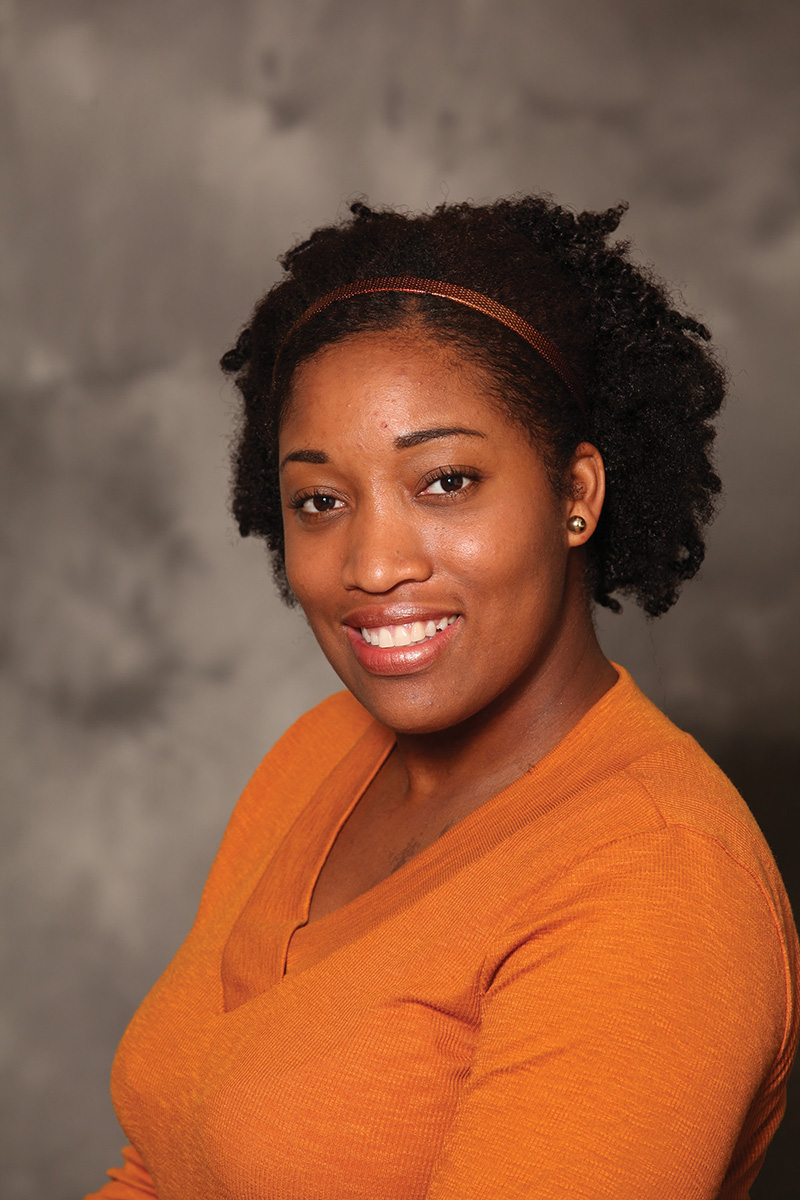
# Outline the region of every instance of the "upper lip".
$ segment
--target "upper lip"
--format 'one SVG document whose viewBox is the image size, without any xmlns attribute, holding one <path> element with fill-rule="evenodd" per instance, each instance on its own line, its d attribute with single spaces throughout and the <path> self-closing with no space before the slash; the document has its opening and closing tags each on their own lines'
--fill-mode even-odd
<svg viewBox="0 0 800 1200">
<path fill-rule="evenodd" d="M 417 621 L 440 620 L 445 617 L 459 615 L 451 608 L 405 604 L 382 607 L 364 607 L 348 613 L 343 619 L 343 623 L 357 628 L 377 628 L 385 626 L 411 624 Z"/>
</svg>

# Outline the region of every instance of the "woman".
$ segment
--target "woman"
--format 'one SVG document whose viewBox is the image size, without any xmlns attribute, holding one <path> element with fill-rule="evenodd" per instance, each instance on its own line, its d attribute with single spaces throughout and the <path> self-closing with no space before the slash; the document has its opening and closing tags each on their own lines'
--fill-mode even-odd
<svg viewBox="0 0 800 1200">
<path fill-rule="evenodd" d="M 724 384 L 701 325 L 674 309 L 664 288 L 609 241 L 624 208 L 576 216 L 539 197 L 484 206 L 447 205 L 419 218 L 353 205 L 353 219 L 319 231 L 283 259 L 287 275 L 262 301 L 224 363 L 245 400 L 235 465 L 234 510 L 242 533 L 266 538 L 283 597 L 299 604 L 346 690 L 300 718 L 265 759 L 235 810 L 187 942 L 133 1019 L 114 1062 L 114 1102 L 132 1145 L 103 1198 L 417 1199 L 745 1197 L 783 1111 L 786 1078 L 797 1046 L 797 942 L 788 902 L 771 855 L 740 796 L 691 738 L 677 730 L 600 651 L 592 621 L 592 604 L 620 608 L 612 593 L 629 594 L 653 617 L 665 612 L 703 560 L 702 532 L 720 485 L 707 457 Z"/>
</svg>

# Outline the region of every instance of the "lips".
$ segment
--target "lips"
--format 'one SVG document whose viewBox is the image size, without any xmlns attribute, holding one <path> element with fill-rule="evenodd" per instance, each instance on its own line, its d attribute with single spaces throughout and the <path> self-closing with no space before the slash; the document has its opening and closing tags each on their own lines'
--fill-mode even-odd
<svg viewBox="0 0 800 1200">
<path fill-rule="evenodd" d="M 349 615 L 345 628 L 351 647 L 360 665 L 371 674 L 386 676 L 412 674 L 426 669 L 440 657 L 458 631 L 460 620 L 457 614 L 398 614 L 361 612 Z M 407 617 L 403 622 L 396 619 L 401 615 Z"/>
</svg>

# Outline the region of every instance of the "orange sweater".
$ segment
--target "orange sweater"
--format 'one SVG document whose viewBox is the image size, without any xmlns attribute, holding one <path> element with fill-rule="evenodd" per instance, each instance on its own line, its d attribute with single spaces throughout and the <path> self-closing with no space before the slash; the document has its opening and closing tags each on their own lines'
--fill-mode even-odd
<svg viewBox="0 0 800 1200">
<path fill-rule="evenodd" d="M 620 680 L 543 761 L 371 891 L 311 926 L 303 925 L 316 877 L 342 822 L 392 747 L 392 738 L 347 693 L 334 696 L 297 722 L 266 757 L 237 806 L 206 886 L 195 925 L 184 945 L 130 1023 L 115 1060 L 112 1089 L 118 1114 L 133 1147 L 99 1200 L 399 1200 L 677 1200 L 745 1197 L 785 1106 L 785 1082 L 798 1042 L 798 946 L 788 902 L 773 859 L 742 799 L 692 739 L 671 725 L 622 672 Z"/>
</svg>

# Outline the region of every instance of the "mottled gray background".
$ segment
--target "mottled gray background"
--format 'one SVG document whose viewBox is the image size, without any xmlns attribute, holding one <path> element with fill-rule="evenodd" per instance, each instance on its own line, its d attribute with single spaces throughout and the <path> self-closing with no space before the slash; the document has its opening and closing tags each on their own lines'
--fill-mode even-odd
<svg viewBox="0 0 800 1200">
<path fill-rule="evenodd" d="M 632 612 L 602 620 L 605 642 L 664 707 L 714 752 L 750 800 L 797 898 L 798 644 L 797 388 L 800 233 L 797 58 L 800 6 L 791 0 L 148 0 L 0 0 L 2 47 L 2 490 L 2 883 L 7 933 L 2 971 L 3 1198 L 66 1200 L 98 1186 L 121 1145 L 106 1082 L 115 1045 L 135 1005 L 182 939 L 232 803 L 262 754 L 295 715 L 336 686 L 298 617 L 277 604 L 259 546 L 238 541 L 226 511 L 227 443 L 232 398 L 214 366 L 257 295 L 277 277 L 276 254 L 357 195 L 415 207 L 543 188 L 575 208 L 632 201 L 626 231 L 717 331 L 734 383 L 717 456 L 728 487 L 702 575 L 663 623 L 649 626 Z M 758 1197 L 796 1197 L 798 1096 L 762 1176 Z"/>
</svg>

